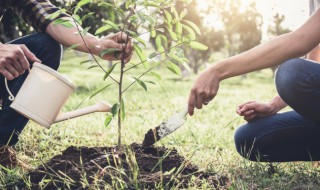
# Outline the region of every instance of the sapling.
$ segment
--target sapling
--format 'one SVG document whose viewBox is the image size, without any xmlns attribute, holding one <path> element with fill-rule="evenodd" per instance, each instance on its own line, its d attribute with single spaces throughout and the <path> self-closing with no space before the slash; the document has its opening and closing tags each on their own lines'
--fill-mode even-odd
<svg viewBox="0 0 320 190">
<path fill-rule="evenodd" d="M 190 47 L 197 50 L 207 50 L 206 46 L 196 41 L 196 36 L 201 34 L 199 28 L 193 23 L 183 18 L 188 14 L 186 10 L 179 12 L 175 8 L 176 3 L 188 3 L 188 0 L 133 0 L 121 1 L 117 0 L 101 1 L 82 0 L 76 3 L 70 3 L 68 12 L 71 12 L 73 21 L 81 25 L 84 20 L 91 17 L 96 13 L 90 12 L 85 15 L 81 15 L 82 10 L 88 3 L 96 3 L 97 6 L 106 8 L 107 7 L 115 10 L 117 23 L 107 19 L 101 20 L 101 26 L 95 31 L 95 35 L 101 35 L 110 32 L 122 32 L 128 34 L 128 38 L 122 50 L 114 49 L 105 49 L 100 52 L 101 57 L 107 54 L 121 55 L 120 62 L 116 62 L 108 69 L 104 68 L 100 62 L 93 54 L 90 47 L 86 44 L 83 37 L 90 30 L 90 26 L 82 29 L 78 26 L 78 34 L 82 39 L 92 56 L 96 65 L 95 67 L 99 67 L 104 74 L 103 80 L 113 82 L 101 88 L 91 95 L 91 98 L 102 91 L 108 88 L 112 84 L 118 85 L 118 102 L 113 104 L 111 114 L 106 117 L 104 126 L 108 126 L 113 118 L 117 118 L 118 130 L 118 146 L 121 146 L 122 126 L 122 122 L 125 118 L 125 103 L 123 96 L 134 84 L 138 84 L 146 91 L 148 90 L 147 83 L 155 84 L 155 81 L 144 81 L 143 78 L 146 74 L 150 74 L 158 78 L 162 78 L 157 72 L 153 71 L 155 67 L 162 66 L 179 76 L 181 72 L 180 66 L 188 69 L 188 59 L 185 58 L 183 47 Z M 124 58 L 127 56 L 125 50 L 130 39 L 133 43 L 134 52 L 139 59 L 139 62 L 126 64 Z M 138 67 L 143 68 L 143 72 L 131 77 L 133 80 L 128 86 L 124 86 L 124 77 L 130 70 Z M 69 21 L 58 19 L 55 22 L 70 28 L 73 24 Z M 155 49 L 150 52 L 149 43 L 150 38 L 154 40 L 155 44 Z M 119 78 L 113 77 L 113 72 L 116 67 L 120 68 Z M 66 9 L 61 9 L 62 12 L 66 12 Z M 70 48 L 76 47 L 76 44 Z M 58 15 L 50 15 L 53 17 Z"/>
</svg>

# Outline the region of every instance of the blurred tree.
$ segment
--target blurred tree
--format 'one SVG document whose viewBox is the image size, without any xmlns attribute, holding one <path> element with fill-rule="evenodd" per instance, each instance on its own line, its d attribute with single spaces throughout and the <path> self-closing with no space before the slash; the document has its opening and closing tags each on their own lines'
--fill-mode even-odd
<svg viewBox="0 0 320 190">
<path fill-rule="evenodd" d="M 261 27 L 262 23 L 262 18 L 261 14 L 257 11 L 256 6 L 254 2 L 250 3 L 249 6 L 245 7 L 240 0 L 226 0 L 222 1 L 219 1 L 218 6 L 218 10 L 220 13 L 221 18 L 224 24 L 227 44 L 228 56 L 232 56 L 248 50 L 254 47 L 259 44 L 260 44 L 262 36 Z"/>
<path fill-rule="evenodd" d="M 212 26 L 209 26 L 205 21 L 211 11 L 214 11 L 214 3 L 209 3 L 205 10 L 201 10 L 198 8 L 198 0 L 192 0 L 188 3 L 177 3 L 177 9 L 179 13 L 184 11 L 189 14 L 185 15 L 185 19 L 190 21 L 197 25 L 201 34 L 198 34 L 197 40 L 208 47 L 208 50 L 204 51 L 199 51 L 189 48 L 185 48 L 186 55 L 189 60 L 189 65 L 194 73 L 197 74 L 200 67 L 206 63 L 210 58 L 213 52 L 218 51 L 224 47 L 224 36 L 223 31 L 217 29 Z"/>
<path fill-rule="evenodd" d="M 292 31 L 288 28 L 286 28 L 283 26 L 283 22 L 285 21 L 285 16 L 281 14 L 277 13 L 273 16 L 273 24 L 268 26 L 268 33 L 272 35 L 270 36 L 277 36 L 291 32 Z M 273 74 L 274 75 L 278 67 L 279 66 L 273 66 L 275 67 L 271 67 Z"/>
</svg>

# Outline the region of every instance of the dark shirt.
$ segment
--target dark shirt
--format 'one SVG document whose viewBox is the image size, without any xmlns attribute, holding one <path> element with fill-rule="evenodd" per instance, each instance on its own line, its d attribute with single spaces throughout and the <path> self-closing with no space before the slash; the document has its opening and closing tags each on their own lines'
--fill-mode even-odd
<svg viewBox="0 0 320 190">
<path fill-rule="evenodd" d="M 38 32 L 45 32 L 45 30 L 49 23 L 58 18 L 60 18 L 68 15 L 62 13 L 57 17 L 53 19 L 46 17 L 49 15 L 59 10 L 56 6 L 52 5 L 49 0 L 0 0 L 0 19 L 4 13 L 6 9 L 11 9 L 16 13 L 30 25 L 34 27 Z"/>
</svg>

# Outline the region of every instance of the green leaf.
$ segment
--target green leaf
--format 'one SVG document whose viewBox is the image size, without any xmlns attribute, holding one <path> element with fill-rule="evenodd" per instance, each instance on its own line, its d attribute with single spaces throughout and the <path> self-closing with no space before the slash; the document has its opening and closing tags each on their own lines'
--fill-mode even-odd
<svg viewBox="0 0 320 190">
<path fill-rule="evenodd" d="M 182 24 L 183 29 L 187 30 L 187 31 L 189 34 L 189 36 L 191 40 L 195 40 L 196 39 L 196 35 L 193 29 L 190 27 L 186 25 Z"/>
<path fill-rule="evenodd" d="M 183 22 L 184 22 L 190 26 L 192 29 L 193 27 L 194 32 L 195 30 L 197 34 L 200 35 L 201 35 L 201 32 L 198 26 L 192 22 L 187 20 L 183 20 Z"/>
<path fill-rule="evenodd" d="M 81 0 L 77 5 L 77 7 L 81 7 L 91 2 L 91 0 Z"/>
<path fill-rule="evenodd" d="M 97 65 L 92 65 L 88 67 L 87 70 L 91 70 L 89 69 L 100 67 Z"/>
<path fill-rule="evenodd" d="M 90 17 L 94 14 L 96 13 L 93 12 L 91 12 L 82 17 L 81 21 L 83 21 Z"/>
<path fill-rule="evenodd" d="M 146 55 L 145 54 L 142 50 L 137 44 L 133 43 L 133 47 L 136 54 L 137 53 L 138 56 L 141 62 L 147 61 L 146 60 Z"/>
<path fill-rule="evenodd" d="M 104 90 L 111 86 L 111 84 L 109 84 L 95 91 L 89 98 L 90 100 L 92 98 Z"/>
<path fill-rule="evenodd" d="M 132 3 L 131 1 L 126 1 L 125 5 L 126 9 L 128 9 Z"/>
<path fill-rule="evenodd" d="M 151 74 L 160 80 L 161 80 L 161 77 L 158 73 L 152 72 L 149 73 Z"/>
<path fill-rule="evenodd" d="M 168 48 L 168 41 L 166 36 L 161 34 L 161 37 L 163 45 L 165 48 Z"/>
<path fill-rule="evenodd" d="M 113 29 L 118 30 L 119 30 L 119 26 L 113 22 L 109 20 L 102 21 L 104 22 L 104 23 L 112 27 Z"/>
<path fill-rule="evenodd" d="M 100 57 L 102 57 L 107 54 L 113 54 L 113 53 L 121 51 L 121 50 L 114 48 L 111 48 L 103 50 L 99 53 L 100 55 Z"/>
<path fill-rule="evenodd" d="M 196 41 L 191 41 L 189 44 L 191 48 L 195 49 L 196 50 L 204 51 L 208 49 L 208 47 L 201 43 Z"/>
<path fill-rule="evenodd" d="M 113 70 L 117 64 L 113 64 L 106 72 L 104 76 L 103 80 L 107 80 L 106 79 L 110 74 Z"/>
<path fill-rule="evenodd" d="M 187 9 L 184 9 L 180 14 L 180 19 L 183 19 L 188 13 Z"/>
<path fill-rule="evenodd" d="M 144 89 L 146 91 L 147 91 L 147 87 L 145 83 L 141 80 L 139 78 L 133 77 L 136 81 L 137 83 L 141 85 Z"/>
<path fill-rule="evenodd" d="M 91 0 L 81 0 L 76 6 L 75 11 L 74 9 L 74 14 L 76 14 L 81 7 L 91 2 Z"/>
<path fill-rule="evenodd" d="M 135 37 L 136 40 L 140 43 L 146 48 L 147 47 L 145 41 L 143 39 L 139 37 Z"/>
<path fill-rule="evenodd" d="M 156 44 L 157 51 L 159 52 L 163 52 L 164 51 L 164 47 L 162 45 L 161 35 L 158 35 L 155 40 Z"/>
<path fill-rule="evenodd" d="M 172 30 L 168 30 L 171 37 L 174 41 L 177 41 L 178 39 L 176 33 L 175 34 Z"/>
<path fill-rule="evenodd" d="M 170 71 L 179 76 L 181 76 L 181 69 L 175 64 L 170 61 L 167 61 L 168 66 L 167 67 Z"/>
<path fill-rule="evenodd" d="M 81 65 L 88 62 L 91 62 L 93 60 L 86 60 L 79 63 Z"/>
<path fill-rule="evenodd" d="M 191 72 L 191 69 L 189 65 L 185 62 L 181 62 L 181 64 L 184 68 L 190 72 Z"/>
<path fill-rule="evenodd" d="M 151 28 L 150 35 L 153 39 L 154 38 L 156 37 L 156 30 L 152 29 Z"/>
<path fill-rule="evenodd" d="M 114 5 L 110 3 L 102 2 L 103 3 L 99 3 L 98 6 L 110 7 L 114 7 Z"/>
<path fill-rule="evenodd" d="M 119 110 L 120 106 L 120 105 L 121 104 L 117 103 L 113 105 L 111 109 L 112 116 L 115 117 L 117 114 Z"/>
<path fill-rule="evenodd" d="M 148 2 L 144 3 L 145 6 L 154 7 L 160 8 L 159 7 L 161 6 L 155 2 L 147 1 Z"/>
<path fill-rule="evenodd" d="M 106 26 L 103 26 L 97 29 L 95 33 L 95 35 L 99 34 L 105 31 L 112 29 L 112 27 L 108 25 L 104 25 Z"/>
<path fill-rule="evenodd" d="M 57 19 L 52 23 L 55 25 L 61 25 L 68 28 L 72 28 L 74 26 L 69 20 L 65 20 L 61 18 Z"/>
<path fill-rule="evenodd" d="M 112 120 L 113 116 L 112 115 L 108 115 L 105 120 L 104 125 L 106 127 L 110 126 L 109 125 Z"/>
<path fill-rule="evenodd" d="M 152 27 L 153 28 L 155 26 L 156 22 L 155 18 L 154 18 L 151 16 L 147 15 L 143 15 L 144 19 L 148 21 Z"/>
<path fill-rule="evenodd" d="M 164 10 L 164 11 L 166 18 L 167 23 L 170 25 L 172 21 L 172 15 L 166 10 Z"/>
<path fill-rule="evenodd" d="M 125 114 L 126 116 L 125 110 L 125 106 L 123 98 L 121 100 L 121 109 L 120 107 L 121 111 L 121 118 L 123 122 L 125 119 Z"/>
<path fill-rule="evenodd" d="M 176 19 L 179 20 L 179 15 L 176 9 L 173 9 L 173 12 Z"/>
<path fill-rule="evenodd" d="M 182 24 L 178 21 L 176 24 L 176 32 L 180 37 L 182 33 Z"/>
<path fill-rule="evenodd" d="M 69 46 L 66 50 L 74 49 L 80 45 L 81 44 L 76 44 Z"/>
<path fill-rule="evenodd" d="M 87 27 L 85 28 L 84 28 L 82 32 L 81 32 L 84 37 L 90 29 L 92 27 Z"/>
</svg>

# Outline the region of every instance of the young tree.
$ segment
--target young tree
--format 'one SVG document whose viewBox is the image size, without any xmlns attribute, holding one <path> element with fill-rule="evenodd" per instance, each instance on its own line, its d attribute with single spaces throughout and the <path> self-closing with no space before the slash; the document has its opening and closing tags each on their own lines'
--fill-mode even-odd
<svg viewBox="0 0 320 190">
<path fill-rule="evenodd" d="M 196 40 L 194 33 L 200 30 L 194 23 L 185 19 L 186 11 L 178 11 L 175 7 L 177 0 L 133 0 L 123 1 L 113 0 L 109 2 L 100 2 L 96 6 L 110 8 L 115 11 L 115 18 L 120 18 L 115 22 L 104 17 L 99 26 L 94 33 L 98 35 L 104 32 L 123 32 L 129 34 L 133 40 L 134 51 L 140 62 L 130 64 L 125 67 L 125 51 L 127 42 L 123 50 L 113 49 L 106 49 L 101 51 L 100 55 L 115 53 L 122 55 L 120 62 L 115 62 L 111 67 L 107 69 L 102 66 L 96 58 L 92 55 L 98 66 L 104 74 L 103 79 L 107 84 L 93 94 L 92 97 L 106 89 L 112 84 L 118 85 L 118 101 L 112 107 L 112 114 L 106 117 L 105 124 L 107 126 L 113 118 L 117 118 L 118 124 L 118 145 L 121 146 L 122 122 L 125 118 L 125 101 L 123 96 L 133 85 L 138 84 L 146 91 L 148 90 L 147 83 L 155 83 L 152 81 L 144 81 L 143 77 L 148 74 L 154 75 L 156 78 L 161 76 L 152 70 L 159 66 L 164 66 L 174 73 L 181 73 L 178 64 L 186 65 L 187 60 L 184 53 L 183 48 L 188 47 L 198 50 L 207 50 L 206 46 Z M 65 9 L 61 9 L 62 12 L 72 12 L 73 21 L 82 24 L 86 20 L 94 16 L 93 12 L 86 13 L 84 16 L 79 16 L 85 6 L 91 5 L 91 0 L 82 0 L 75 4 L 72 4 Z M 156 50 L 147 54 L 147 39 L 142 38 L 146 33 L 155 39 Z M 138 67 L 143 68 L 142 72 L 138 73 L 134 76 L 130 76 L 129 71 Z M 72 23 L 62 19 L 57 19 L 55 24 L 60 24 L 67 27 Z M 128 86 L 124 86 L 125 75 L 129 75 L 133 80 Z M 83 38 L 91 28 L 87 27 L 77 33 Z M 121 71 L 118 77 L 113 72 L 116 67 Z M 188 0 L 178 0 L 184 2 Z M 170 35 L 162 35 L 165 33 Z M 53 17 L 57 15 L 50 15 Z M 90 50 L 90 47 L 86 47 Z"/>
</svg>

